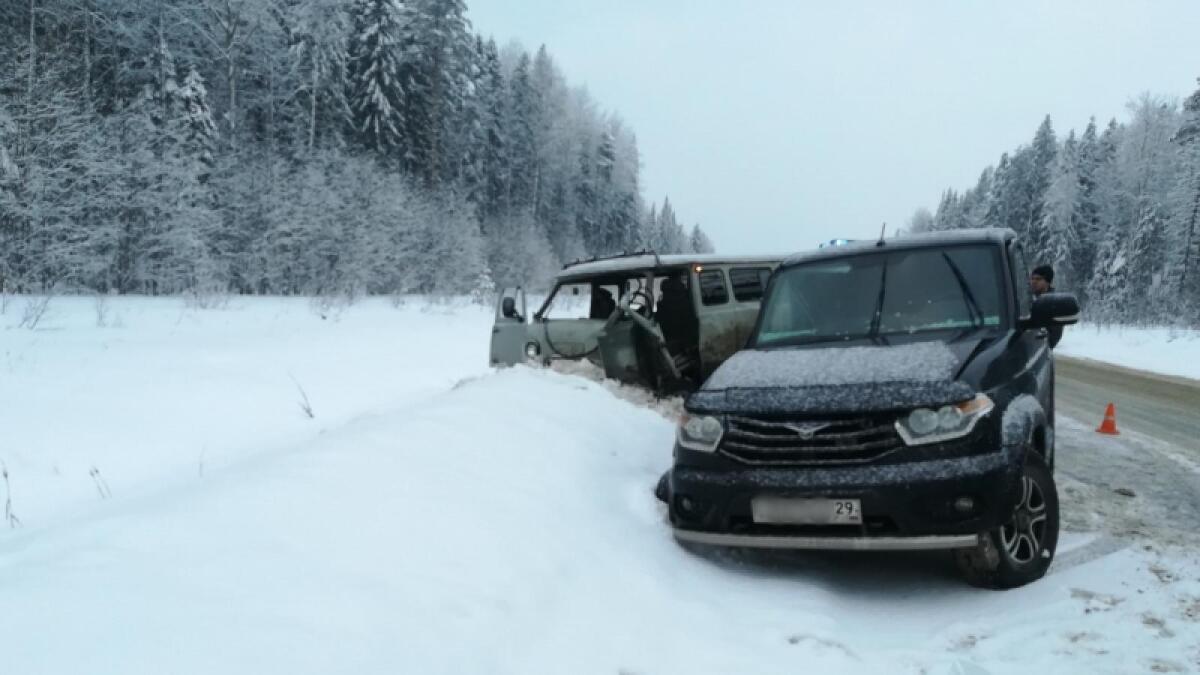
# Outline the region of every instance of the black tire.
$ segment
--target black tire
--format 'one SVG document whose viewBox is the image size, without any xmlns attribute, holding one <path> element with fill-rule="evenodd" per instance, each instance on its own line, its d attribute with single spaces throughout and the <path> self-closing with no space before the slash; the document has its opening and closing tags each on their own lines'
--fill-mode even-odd
<svg viewBox="0 0 1200 675">
<path fill-rule="evenodd" d="M 956 558 L 961 571 L 970 585 L 994 589 L 1008 589 L 1023 586 L 1043 577 L 1053 560 L 1059 532 L 1059 502 L 1053 477 L 1042 458 L 1028 447 L 1016 503 L 1014 507 L 1012 519 L 1004 525 L 981 534 L 979 544 L 974 548 L 956 552 Z"/>
<path fill-rule="evenodd" d="M 655 497 L 664 504 L 669 504 L 669 492 L 670 492 L 668 479 L 669 477 L 669 471 L 661 475 L 656 485 L 654 492 Z"/>
</svg>

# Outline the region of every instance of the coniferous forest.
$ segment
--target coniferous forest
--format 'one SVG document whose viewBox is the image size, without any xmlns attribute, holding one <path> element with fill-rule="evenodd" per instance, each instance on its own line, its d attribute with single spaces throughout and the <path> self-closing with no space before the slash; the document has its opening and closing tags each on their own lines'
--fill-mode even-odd
<svg viewBox="0 0 1200 675">
<path fill-rule="evenodd" d="M 1055 270 L 1055 287 L 1078 294 L 1086 320 L 1091 322 L 1200 326 L 1200 89 L 1182 103 L 1146 94 L 1129 103 L 1129 120 L 1098 125 L 1093 118 L 1080 133 L 1056 134 L 1048 116 L 1039 126 L 1031 142 L 1001 156 L 997 164 L 984 169 L 975 186 L 961 191 L 945 190 L 935 212 L 920 208 L 910 220 L 910 229 L 922 231 L 975 227 L 1009 227 L 1023 235 L 1031 264 L 1051 264 Z"/>
<path fill-rule="evenodd" d="M 484 293 L 499 285 L 539 286 L 566 260 L 627 250 L 710 251 L 711 243 L 698 226 L 685 231 L 669 201 L 647 206 L 639 186 L 640 159 L 634 131 L 566 79 L 544 46 L 534 53 L 473 33 L 464 0 L 5 0 L 0 3 L 0 232 L 0 291 L 32 292 L 313 294 Z"/>
</svg>

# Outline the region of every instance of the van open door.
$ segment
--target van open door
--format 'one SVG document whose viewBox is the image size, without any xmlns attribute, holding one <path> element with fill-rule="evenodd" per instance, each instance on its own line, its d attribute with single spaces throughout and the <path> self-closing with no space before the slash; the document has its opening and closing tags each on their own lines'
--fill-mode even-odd
<svg viewBox="0 0 1200 675">
<path fill-rule="evenodd" d="M 526 301 L 524 289 L 518 288 L 504 288 L 497 299 L 490 348 L 490 365 L 495 366 L 514 365 L 523 362 L 525 358 L 524 350 L 527 334 Z"/>
</svg>

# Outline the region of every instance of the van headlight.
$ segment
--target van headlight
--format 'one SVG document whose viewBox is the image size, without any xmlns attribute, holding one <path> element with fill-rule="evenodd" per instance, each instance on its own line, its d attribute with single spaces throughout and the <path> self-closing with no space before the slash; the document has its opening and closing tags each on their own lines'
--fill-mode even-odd
<svg viewBox="0 0 1200 675">
<path fill-rule="evenodd" d="M 928 408 L 921 408 L 914 410 L 895 424 L 896 430 L 907 445 L 921 445 L 960 438 L 970 433 L 981 419 L 990 413 L 994 406 L 992 399 L 984 393 L 978 393 L 974 398 L 959 404 L 944 406 L 936 410 Z"/>
<path fill-rule="evenodd" d="M 540 345 L 536 342 L 530 341 L 525 346 L 525 353 L 527 358 L 534 359 L 540 355 Z"/>
<path fill-rule="evenodd" d="M 702 452 L 711 453 L 715 451 L 723 435 L 723 425 L 718 417 L 699 415 L 692 415 L 685 413 L 678 428 L 677 437 L 679 445 L 686 448 Z"/>
</svg>

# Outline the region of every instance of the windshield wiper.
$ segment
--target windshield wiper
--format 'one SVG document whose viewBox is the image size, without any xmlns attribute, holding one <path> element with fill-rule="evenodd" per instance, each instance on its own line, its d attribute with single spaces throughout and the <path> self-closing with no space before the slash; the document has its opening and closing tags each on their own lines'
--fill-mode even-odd
<svg viewBox="0 0 1200 675">
<path fill-rule="evenodd" d="M 959 286 L 965 300 L 966 300 L 973 328 L 978 328 L 982 326 L 984 322 L 984 318 L 983 313 L 976 300 L 963 274 L 959 268 L 952 260 L 947 253 L 943 252 L 941 255 L 951 269 Z"/>
<path fill-rule="evenodd" d="M 878 336 L 881 323 L 883 305 L 886 291 L 886 283 L 888 267 L 888 263 L 885 257 L 881 274 L 880 288 L 869 332 L 869 336 Z"/>
</svg>

